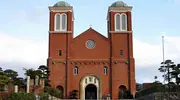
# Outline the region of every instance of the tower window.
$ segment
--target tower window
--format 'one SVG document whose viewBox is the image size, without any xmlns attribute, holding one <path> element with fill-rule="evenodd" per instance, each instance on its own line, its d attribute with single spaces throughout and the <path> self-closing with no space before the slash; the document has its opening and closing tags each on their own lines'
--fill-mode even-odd
<svg viewBox="0 0 180 100">
<path fill-rule="evenodd" d="M 106 65 L 104 68 L 104 74 L 107 75 L 108 73 L 108 69 Z"/>
<path fill-rule="evenodd" d="M 123 50 L 120 50 L 120 56 L 123 56 Z"/>
<path fill-rule="evenodd" d="M 66 31 L 67 29 L 67 15 L 65 14 L 56 14 L 55 17 L 55 21 L 54 28 L 55 26 L 55 31 Z"/>
<path fill-rule="evenodd" d="M 61 21 L 62 19 L 61 27 L 61 31 L 66 31 L 67 27 L 67 15 L 65 14 L 61 14 Z"/>
<path fill-rule="evenodd" d="M 78 73 L 78 67 L 76 65 L 74 68 L 74 74 L 77 75 Z"/>
<path fill-rule="evenodd" d="M 55 17 L 55 29 L 56 31 L 60 31 L 60 21 L 61 17 L 60 19 L 61 15 L 60 14 L 56 14 Z"/>
<path fill-rule="evenodd" d="M 121 27 L 120 22 L 121 18 L 120 14 L 116 14 L 115 17 L 115 31 L 120 31 Z"/>
<path fill-rule="evenodd" d="M 122 24 L 122 31 L 127 31 L 127 18 L 126 14 L 122 14 L 121 16 L 122 22 L 121 20 Z"/>
<path fill-rule="evenodd" d="M 62 50 L 59 50 L 58 53 L 59 56 L 62 56 Z"/>
</svg>

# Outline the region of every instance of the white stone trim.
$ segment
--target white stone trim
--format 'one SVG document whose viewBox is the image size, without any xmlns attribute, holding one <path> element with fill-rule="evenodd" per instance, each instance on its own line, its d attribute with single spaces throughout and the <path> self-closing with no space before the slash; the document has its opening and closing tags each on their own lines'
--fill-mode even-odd
<svg viewBox="0 0 180 100">
<path fill-rule="evenodd" d="M 72 33 L 72 31 L 49 31 L 49 33 Z"/>
<path fill-rule="evenodd" d="M 72 17 L 73 15 L 72 20 L 73 22 L 75 20 L 74 15 L 73 11 L 74 13 L 73 8 L 74 7 L 55 7 L 49 6 L 49 11 L 54 12 L 65 12 L 63 13 L 68 12 L 72 12 Z"/>
<path fill-rule="evenodd" d="M 132 6 L 127 6 L 129 7 L 109 7 L 107 17 L 108 22 L 109 20 L 109 12 L 131 12 L 132 10 Z"/>
<path fill-rule="evenodd" d="M 85 90 L 86 86 L 87 86 L 91 84 L 95 85 L 97 89 L 97 100 L 100 100 L 100 92 L 101 94 L 100 87 L 100 80 L 96 77 L 92 75 L 88 75 L 88 76 L 83 77 L 80 82 L 80 100 L 85 100 Z M 92 81 L 89 80 L 90 76 L 92 79 Z M 96 84 L 94 80 L 96 79 Z M 86 82 L 87 79 L 87 84 Z"/>
<path fill-rule="evenodd" d="M 133 33 L 133 31 L 109 31 L 109 33 Z"/>
</svg>

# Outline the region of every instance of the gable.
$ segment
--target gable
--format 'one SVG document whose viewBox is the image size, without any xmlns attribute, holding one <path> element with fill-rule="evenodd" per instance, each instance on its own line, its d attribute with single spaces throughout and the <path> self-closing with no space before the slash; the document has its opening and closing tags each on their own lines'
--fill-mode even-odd
<svg viewBox="0 0 180 100">
<path fill-rule="evenodd" d="M 81 59 L 81 58 L 84 59 L 103 59 L 107 58 L 108 60 L 109 56 L 109 39 L 99 33 L 93 29 L 91 28 L 89 28 L 89 29 L 82 33 L 72 40 L 70 48 L 70 55 L 72 58 Z M 93 40 L 95 43 L 95 47 L 92 49 L 88 49 L 86 43 L 89 40 Z"/>
</svg>

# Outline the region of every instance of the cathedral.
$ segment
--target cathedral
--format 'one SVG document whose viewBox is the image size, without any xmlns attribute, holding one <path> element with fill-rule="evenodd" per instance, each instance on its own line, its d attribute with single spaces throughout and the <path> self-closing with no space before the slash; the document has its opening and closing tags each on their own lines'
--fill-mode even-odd
<svg viewBox="0 0 180 100">
<path fill-rule="evenodd" d="M 79 35 L 73 38 L 74 30 L 74 16 L 73 7 L 65 1 L 59 1 L 54 5 L 49 7 L 50 16 L 49 21 L 49 40 L 48 57 L 47 62 L 50 72 L 49 78 L 50 82 L 49 81 L 50 86 L 62 92 L 64 99 L 70 98 L 72 92 L 75 91 L 78 99 L 102 99 L 108 97 L 112 99 L 118 99 L 120 96 L 120 92 L 129 90 L 134 95 L 136 91 L 135 68 L 135 61 L 133 55 L 133 42 L 132 19 L 132 7 L 121 1 L 117 1 L 113 3 L 109 7 L 107 13 L 107 38 L 100 33 L 90 27 Z"/>
</svg>

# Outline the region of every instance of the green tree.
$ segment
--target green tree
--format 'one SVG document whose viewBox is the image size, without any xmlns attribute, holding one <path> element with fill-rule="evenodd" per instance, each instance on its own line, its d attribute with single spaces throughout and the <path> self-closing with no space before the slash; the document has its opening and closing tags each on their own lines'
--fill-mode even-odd
<svg viewBox="0 0 180 100">
<path fill-rule="evenodd" d="M 4 86 L 8 83 L 9 79 L 6 75 L 0 75 L 0 91 L 3 91 L 4 90 Z"/>
<path fill-rule="evenodd" d="M 48 80 L 49 75 L 49 71 L 48 67 L 44 65 L 40 65 L 38 69 L 42 71 L 42 78 L 43 78 L 45 82 L 45 86 L 48 86 L 49 78 Z"/>
<path fill-rule="evenodd" d="M 33 86 L 33 92 L 35 92 L 35 86 L 36 88 L 35 84 L 36 80 L 36 76 L 38 76 L 40 79 L 42 75 L 42 72 L 39 70 L 35 70 L 31 68 L 32 69 L 23 69 L 25 70 L 25 74 L 26 76 L 30 76 L 30 79 L 33 79 L 33 83 L 34 81 Z"/>
<path fill-rule="evenodd" d="M 12 93 L 8 99 L 9 100 L 36 100 L 36 98 L 33 94 L 27 93 L 13 93 L 13 95 Z"/>
<path fill-rule="evenodd" d="M 7 69 L 3 71 L 5 72 L 4 73 L 10 78 L 8 79 L 14 80 L 18 75 L 19 74 L 15 71 L 11 69 Z"/>
</svg>

